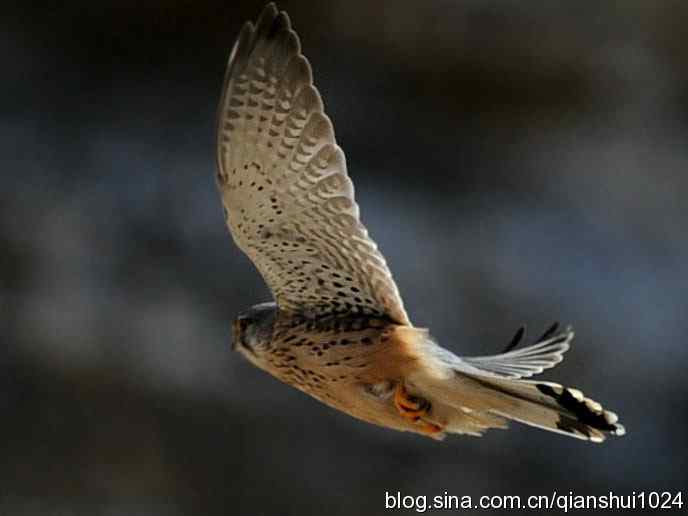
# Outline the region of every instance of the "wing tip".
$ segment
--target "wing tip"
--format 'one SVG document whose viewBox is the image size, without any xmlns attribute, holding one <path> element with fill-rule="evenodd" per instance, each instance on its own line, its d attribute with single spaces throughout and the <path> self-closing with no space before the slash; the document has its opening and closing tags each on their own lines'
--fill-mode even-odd
<svg viewBox="0 0 688 516">
<path fill-rule="evenodd" d="M 538 339 L 533 344 L 520 348 L 516 347 L 522 342 L 525 332 L 525 325 L 520 327 L 502 354 L 472 357 L 462 357 L 463 361 L 487 374 L 496 375 L 503 378 L 513 379 L 526 378 L 536 375 L 561 363 L 564 359 L 564 355 L 570 348 L 570 344 L 575 334 L 570 326 L 560 332 L 555 334 L 559 324 L 555 323 Z"/>
</svg>

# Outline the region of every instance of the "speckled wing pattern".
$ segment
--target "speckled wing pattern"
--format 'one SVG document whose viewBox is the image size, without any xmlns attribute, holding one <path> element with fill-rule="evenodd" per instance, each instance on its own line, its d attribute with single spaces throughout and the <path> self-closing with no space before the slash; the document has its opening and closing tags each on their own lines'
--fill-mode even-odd
<svg viewBox="0 0 688 516">
<path fill-rule="evenodd" d="M 324 112 L 321 97 L 313 85 L 310 65 L 300 51 L 300 44 L 287 15 L 269 4 L 262 13 L 255 27 L 250 22 L 244 26 L 230 55 L 218 117 L 218 166 L 217 179 L 229 228 L 236 243 L 256 265 L 272 292 L 280 309 L 308 315 L 340 313 L 385 316 L 400 324 L 411 324 L 384 258 L 360 221 L 352 183 L 347 174 L 344 154 L 336 143 L 332 124 Z"/>
</svg>

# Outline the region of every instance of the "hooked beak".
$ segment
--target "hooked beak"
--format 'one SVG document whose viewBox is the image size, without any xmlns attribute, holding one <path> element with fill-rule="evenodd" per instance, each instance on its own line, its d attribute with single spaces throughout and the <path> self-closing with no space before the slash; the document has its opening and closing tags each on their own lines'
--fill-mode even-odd
<svg viewBox="0 0 688 516">
<path fill-rule="evenodd" d="M 239 343 L 240 337 L 240 333 L 239 322 L 240 321 L 236 320 L 232 322 L 232 336 L 231 347 L 232 351 L 237 351 L 237 347 Z"/>
<path fill-rule="evenodd" d="M 242 339 L 242 335 L 245 330 L 246 320 L 240 317 L 233 322 L 232 329 L 232 338 L 231 349 L 234 351 L 238 351 L 240 347 L 245 350 L 255 355 L 255 351 L 248 345 Z"/>
</svg>

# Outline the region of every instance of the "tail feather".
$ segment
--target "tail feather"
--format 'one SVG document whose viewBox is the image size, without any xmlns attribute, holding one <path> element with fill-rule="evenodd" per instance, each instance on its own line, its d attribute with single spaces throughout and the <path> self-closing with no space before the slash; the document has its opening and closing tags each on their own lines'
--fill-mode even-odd
<svg viewBox="0 0 688 516">
<path fill-rule="evenodd" d="M 434 413 L 447 432 L 479 435 L 488 428 L 505 428 L 507 419 L 579 439 L 602 443 L 608 435 L 621 436 L 626 434 L 615 413 L 605 409 L 597 402 L 584 396 L 581 391 L 550 382 L 520 379 L 523 375 L 506 374 L 493 365 L 502 363 L 499 354 L 487 361 L 490 367 L 481 366 L 473 361 L 458 357 L 438 345 L 425 333 L 418 333 L 413 343 L 420 368 L 406 379 L 412 391 L 432 402 Z M 568 328 L 564 333 L 545 340 L 515 353 L 527 361 L 529 357 L 545 353 L 558 358 L 567 350 L 573 334 Z M 504 362 L 514 362 L 512 355 L 505 358 Z"/>
<path fill-rule="evenodd" d="M 618 421 L 618 417 L 614 412 L 604 409 L 598 402 L 586 397 L 577 389 L 564 387 L 556 383 L 521 380 L 505 380 L 489 378 L 466 377 L 468 381 L 475 382 L 477 388 L 485 390 L 488 403 L 488 411 L 519 422 L 547 430 L 594 442 L 603 442 L 607 435 L 623 436 L 626 430 Z M 457 376 L 461 376 L 465 373 L 456 371 Z"/>
</svg>

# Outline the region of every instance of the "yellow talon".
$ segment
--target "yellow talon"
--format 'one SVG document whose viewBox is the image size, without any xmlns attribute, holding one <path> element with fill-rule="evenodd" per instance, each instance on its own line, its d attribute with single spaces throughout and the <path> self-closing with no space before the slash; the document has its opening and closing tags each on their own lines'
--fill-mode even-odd
<svg viewBox="0 0 688 516">
<path fill-rule="evenodd" d="M 443 431 L 442 427 L 436 424 L 429 422 L 425 421 L 421 421 L 421 427 L 424 432 L 428 434 L 434 434 L 439 433 Z"/>
<path fill-rule="evenodd" d="M 426 413 L 427 403 L 426 401 L 418 398 L 409 394 L 401 382 L 396 385 L 394 399 L 395 405 L 398 411 L 403 415 L 410 418 L 418 417 Z"/>
<path fill-rule="evenodd" d="M 443 431 L 442 427 L 434 423 L 421 419 L 429 414 L 431 406 L 427 400 L 410 395 L 404 386 L 402 382 L 398 382 L 396 387 L 394 397 L 394 403 L 401 416 L 416 422 L 424 433 L 431 435 L 439 433 Z"/>
</svg>

